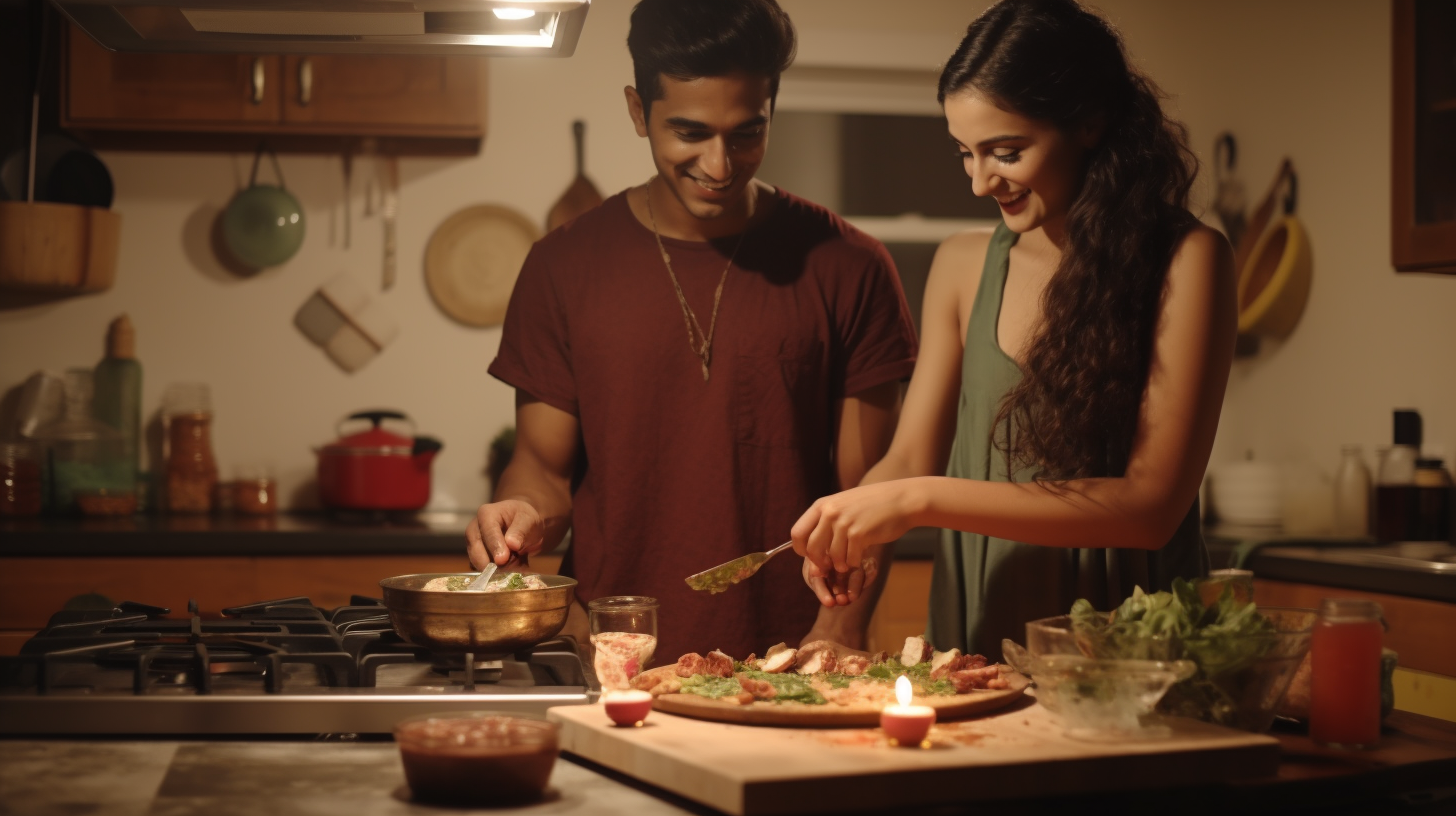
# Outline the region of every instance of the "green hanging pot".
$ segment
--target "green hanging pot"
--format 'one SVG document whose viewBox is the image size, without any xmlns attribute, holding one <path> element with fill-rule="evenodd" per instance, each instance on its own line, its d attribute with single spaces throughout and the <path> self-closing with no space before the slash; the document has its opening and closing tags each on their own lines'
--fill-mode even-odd
<svg viewBox="0 0 1456 816">
<path fill-rule="evenodd" d="M 252 269 L 261 269 L 285 263 L 297 252 L 303 241 L 305 232 L 305 216 L 299 201 L 286 190 L 276 156 L 269 150 L 279 182 L 278 186 L 256 183 L 258 165 L 264 149 L 260 148 L 256 155 L 248 187 L 235 194 L 222 215 L 222 236 L 228 250 L 238 262 Z"/>
</svg>

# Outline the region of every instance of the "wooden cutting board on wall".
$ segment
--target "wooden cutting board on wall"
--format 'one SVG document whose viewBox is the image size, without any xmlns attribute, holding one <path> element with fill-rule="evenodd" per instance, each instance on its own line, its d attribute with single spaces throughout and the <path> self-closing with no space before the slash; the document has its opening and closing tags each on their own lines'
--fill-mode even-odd
<svg viewBox="0 0 1456 816">
<path fill-rule="evenodd" d="M 792 729 L 723 724 L 653 712 L 642 728 L 615 728 L 599 705 L 555 707 L 547 715 L 561 724 L 562 749 L 647 783 L 736 816 L 823 813 L 909 807 L 1033 796 L 1056 796 L 1211 783 L 1273 775 L 1280 760 L 1280 746 L 1276 739 L 1186 720 L 1173 720 L 1173 734 L 1166 739 L 1114 744 L 1079 742 L 1064 736 L 1056 719 L 1040 705 L 1028 704 L 995 716 L 935 726 L 928 748 L 891 748 L 878 729 Z"/>
</svg>

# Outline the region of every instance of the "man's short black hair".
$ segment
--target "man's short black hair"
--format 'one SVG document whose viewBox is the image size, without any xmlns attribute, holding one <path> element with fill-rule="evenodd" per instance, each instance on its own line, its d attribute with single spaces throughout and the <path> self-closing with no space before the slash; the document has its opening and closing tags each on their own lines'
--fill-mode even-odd
<svg viewBox="0 0 1456 816">
<path fill-rule="evenodd" d="M 737 72 L 769 77 L 771 104 L 776 97 L 781 73 L 792 63 L 796 47 L 795 33 L 790 19 L 774 0 L 641 0 L 632 11 L 628 47 L 634 63 L 635 87 L 643 102 L 645 118 L 653 101 L 664 97 L 660 76 L 686 81 L 706 77 L 717 77 Z"/>
</svg>

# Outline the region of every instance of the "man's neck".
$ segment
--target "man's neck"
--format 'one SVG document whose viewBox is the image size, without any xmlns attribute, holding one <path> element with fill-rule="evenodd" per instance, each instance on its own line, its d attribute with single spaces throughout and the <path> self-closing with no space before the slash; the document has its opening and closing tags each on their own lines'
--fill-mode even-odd
<svg viewBox="0 0 1456 816">
<path fill-rule="evenodd" d="M 641 190 L 640 196 L 635 202 L 629 193 L 634 212 L 643 224 L 663 237 L 689 241 L 709 241 L 742 233 L 762 215 L 762 206 L 765 193 L 771 193 L 772 187 L 755 179 L 745 192 L 743 198 L 727 211 L 715 218 L 698 218 L 688 211 L 660 178 L 655 176 Z"/>
</svg>

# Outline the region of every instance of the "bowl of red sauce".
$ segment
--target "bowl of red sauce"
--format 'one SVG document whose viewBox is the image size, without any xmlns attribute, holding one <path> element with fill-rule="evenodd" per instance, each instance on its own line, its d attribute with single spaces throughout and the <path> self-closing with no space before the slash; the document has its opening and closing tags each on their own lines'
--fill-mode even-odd
<svg viewBox="0 0 1456 816">
<path fill-rule="evenodd" d="M 558 724 L 526 715 L 486 711 L 469 711 L 421 715 L 398 722 L 393 733 L 400 750 L 406 779 L 415 800 L 455 805 L 486 805 L 530 802 L 543 796 L 558 754 Z"/>
</svg>

